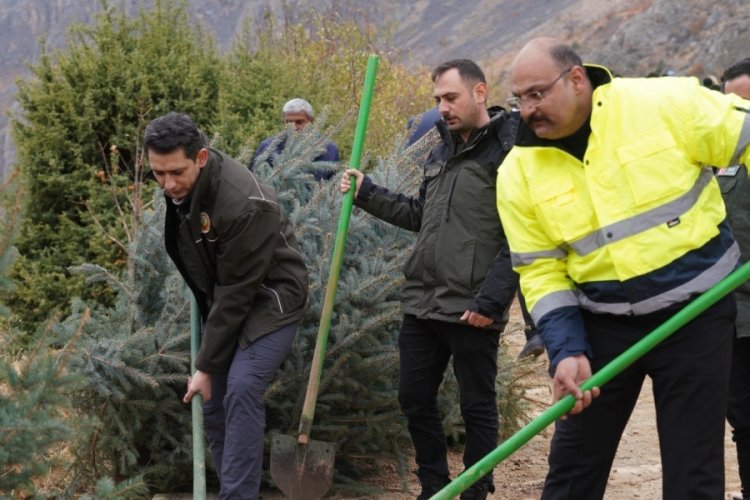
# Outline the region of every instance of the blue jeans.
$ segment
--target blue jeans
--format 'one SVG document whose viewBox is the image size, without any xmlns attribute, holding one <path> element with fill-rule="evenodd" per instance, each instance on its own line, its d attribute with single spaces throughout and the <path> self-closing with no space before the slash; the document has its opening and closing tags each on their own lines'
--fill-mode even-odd
<svg viewBox="0 0 750 500">
<path fill-rule="evenodd" d="M 261 337 L 243 349 L 237 349 L 228 372 L 212 374 L 212 398 L 204 404 L 204 427 L 213 461 L 219 476 L 221 487 L 220 499 L 257 499 L 259 494 L 263 454 L 265 419 L 264 393 L 267 387 L 288 354 L 294 340 L 298 325 L 292 324 Z"/>
</svg>

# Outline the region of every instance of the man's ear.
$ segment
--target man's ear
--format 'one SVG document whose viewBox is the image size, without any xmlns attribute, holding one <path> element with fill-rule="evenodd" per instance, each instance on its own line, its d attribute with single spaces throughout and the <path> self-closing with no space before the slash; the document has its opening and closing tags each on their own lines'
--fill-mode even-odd
<svg viewBox="0 0 750 500">
<path fill-rule="evenodd" d="M 569 76 L 569 80 L 573 86 L 574 90 L 578 93 L 582 92 L 585 88 L 587 83 L 587 77 L 585 68 L 581 66 L 575 65 L 571 70 Z"/>
<path fill-rule="evenodd" d="M 196 163 L 198 164 L 199 168 L 203 168 L 207 163 L 208 157 L 208 152 L 207 148 L 203 147 L 198 151 L 196 159 Z"/>
<path fill-rule="evenodd" d="M 473 91 L 475 99 L 479 104 L 485 104 L 486 102 L 488 93 L 487 88 L 487 84 L 483 82 L 479 82 L 474 86 Z"/>
</svg>

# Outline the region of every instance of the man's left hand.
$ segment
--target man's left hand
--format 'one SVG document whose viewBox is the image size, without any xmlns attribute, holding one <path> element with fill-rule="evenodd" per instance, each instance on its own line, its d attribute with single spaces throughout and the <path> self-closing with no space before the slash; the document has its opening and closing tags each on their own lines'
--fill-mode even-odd
<svg viewBox="0 0 750 500">
<path fill-rule="evenodd" d="M 183 403 L 189 403 L 196 394 L 200 394 L 203 398 L 204 402 L 211 399 L 211 374 L 197 370 L 192 377 L 188 378 L 187 391 L 183 399 Z"/>
<path fill-rule="evenodd" d="M 479 328 L 483 328 L 488 326 L 495 322 L 493 319 L 482 315 L 476 312 L 466 310 L 460 319 L 460 320 L 466 322 L 470 325 Z"/>
</svg>

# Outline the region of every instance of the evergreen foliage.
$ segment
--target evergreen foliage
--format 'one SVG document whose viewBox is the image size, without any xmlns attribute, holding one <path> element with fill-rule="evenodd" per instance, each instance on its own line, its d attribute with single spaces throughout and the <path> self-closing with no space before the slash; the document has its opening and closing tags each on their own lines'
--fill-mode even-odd
<svg viewBox="0 0 750 500">
<path fill-rule="evenodd" d="M 340 482 L 352 482 L 362 471 L 365 461 L 386 457 L 406 463 L 404 450 L 409 449 L 406 427 L 397 402 L 398 356 L 396 340 L 401 318 L 399 303 L 403 264 L 414 242 L 413 234 L 377 220 L 358 210 L 352 215 L 344 262 L 338 289 L 311 437 L 316 440 L 333 442 L 337 444 L 336 479 Z M 295 164 L 309 165 L 317 153 L 314 149 L 301 150 L 295 155 L 296 145 L 315 135 L 306 131 L 288 137 L 288 146 L 275 160 L 276 169 L 261 167 L 260 176 L 277 189 L 294 225 L 310 275 L 309 304 L 293 350 L 267 393 L 268 420 L 271 431 L 294 434 L 298 428 L 320 319 L 342 199 L 337 187 L 338 179 L 318 184 L 308 176 L 303 186 L 297 186 L 299 174 Z M 421 176 L 414 158 L 421 153 L 417 150 L 407 153 L 397 146 L 390 156 L 378 159 L 372 169 L 373 178 L 396 189 L 414 192 Z"/>
<path fill-rule="evenodd" d="M 112 307 L 95 304 L 91 307 L 91 320 L 83 322 L 81 317 L 89 309 L 80 301 L 74 301 L 72 314 L 54 329 L 62 340 L 69 338 L 77 325 L 84 323 L 69 369 L 85 379 L 85 389 L 75 394 L 74 405 L 76 415 L 92 417 L 92 431 L 72 448 L 75 459 L 69 482 L 79 488 L 91 485 L 100 477 L 109 476 L 118 480 L 142 475 L 152 488 L 170 491 L 176 488 L 188 488 L 192 477 L 190 411 L 181 401 L 189 363 L 189 305 L 186 288 L 163 249 L 163 196 L 156 192 L 154 208 L 143 215 L 143 225 L 130 251 L 132 273 L 120 278 L 97 264 L 86 264 L 72 268 L 72 272 L 86 275 L 86 284 L 107 283 L 117 294 Z"/>
<path fill-rule="evenodd" d="M 54 463 L 50 453 L 74 436 L 74 425 L 66 417 L 70 404 L 68 394 L 80 386 L 78 377 L 65 372 L 65 362 L 69 352 L 70 345 L 57 352 L 48 351 L 43 339 L 21 357 L 15 348 L 17 333 L 3 329 L 0 333 L 0 496 L 6 495 L 10 496 L 34 491 L 33 480 L 47 473 Z"/>
<path fill-rule="evenodd" d="M 117 483 L 112 479 L 107 477 L 98 481 L 95 488 L 93 496 L 87 495 L 82 495 L 79 500 L 115 500 L 131 498 L 149 498 L 148 489 L 142 481 L 140 477 L 130 479 Z"/>
<path fill-rule="evenodd" d="M 0 186 L 0 316 L 7 316 L 10 311 L 3 303 L 3 299 L 14 290 L 13 284 L 8 275 L 11 265 L 17 254 L 16 248 L 13 244 L 18 232 L 20 224 L 23 191 L 19 185 L 18 176 L 15 172 L 7 181 Z"/>
<path fill-rule="evenodd" d="M 117 292 L 114 307 L 93 305 L 70 364 L 71 370 L 86 378 L 85 390 L 79 392 L 75 400 L 75 413 L 94 417 L 96 427 L 87 440 L 75 446 L 76 468 L 71 483 L 86 485 L 103 475 L 124 479 L 139 474 L 156 490 L 171 491 L 189 486 L 184 482 L 191 477 L 190 414 L 180 400 L 188 370 L 188 292 L 163 249 L 163 197 L 156 195 L 153 214 L 149 214 L 131 252 L 133 276 L 120 279 L 102 267 L 88 263 L 74 269 L 86 275 L 88 284 L 103 280 Z M 353 458 L 365 455 L 376 457 L 403 456 L 408 441 L 396 399 L 397 369 L 396 333 L 400 320 L 398 294 L 401 277 L 401 265 L 414 237 L 361 214 L 353 217 L 346 262 L 341 281 L 317 410 L 313 438 L 334 441 L 340 447 L 337 459 L 338 480 L 351 480 L 359 471 Z M 317 124 L 300 133 L 290 132 L 285 149 L 276 157 L 274 169 L 266 163 L 259 166 L 259 177 L 275 187 L 295 229 L 310 272 L 311 283 L 309 305 L 294 348 L 267 394 L 269 431 L 286 433 L 297 426 L 308 377 L 341 203 L 335 182 L 317 183 L 309 172 L 324 165 L 313 162 L 326 143 Z M 408 163 L 409 154 L 383 160 L 374 173 L 381 181 L 389 178 L 408 187 L 419 177 Z M 55 329 L 63 341 L 72 335 L 88 306 L 76 301 L 72 314 Z"/>
<path fill-rule="evenodd" d="M 282 102 L 309 88 L 304 97 L 325 108 L 315 125 L 299 133 L 286 129 L 286 148 L 274 158 L 274 169 L 264 162 L 257 170 L 261 179 L 275 187 L 297 234 L 310 274 L 310 301 L 293 350 L 267 394 L 269 432 L 293 433 L 298 426 L 342 200 L 334 182 L 316 183 L 310 173 L 318 167 L 340 169 L 340 165 L 313 163 L 330 137 L 348 135 L 373 34 L 320 16 L 307 28 L 287 26 L 282 38 L 270 27 L 258 38 L 239 45 L 226 61 L 218 56 L 212 42 L 189 22 L 182 4 L 165 0 L 133 19 L 107 6 L 94 27 L 77 27 L 65 52 L 42 55 L 31 81 L 19 85 L 19 100 L 25 113 L 14 121 L 21 173 L 28 184 L 29 198 L 18 243 L 21 256 L 13 267 L 17 290 L 7 303 L 32 326 L 72 300 L 65 319 L 54 326 L 56 345 L 70 345 L 68 371 L 84 383 L 73 393 L 71 415 L 75 421 L 87 420 L 89 431 L 78 435 L 69 447 L 73 458 L 61 497 L 96 491 L 97 497 L 138 496 L 142 477 L 151 489 L 165 491 L 188 489 L 192 469 L 190 409 L 180 402 L 189 365 L 189 294 L 163 249 L 164 200 L 160 193 L 144 198 L 141 134 L 147 121 L 170 110 L 186 111 L 214 137 L 218 147 L 247 161 L 251 144 L 279 129 Z M 414 242 L 413 235 L 356 210 L 353 216 L 311 438 L 337 443 L 337 482 L 355 482 L 369 459 L 397 457 L 405 470 L 408 439 L 396 396 L 398 373 L 396 337 L 401 317 L 398 304 L 402 265 Z M 419 167 L 431 144 L 424 140 L 404 151 L 405 119 L 428 106 L 412 108 L 410 85 L 417 82 L 386 59 L 381 66 L 377 103 L 370 118 L 368 144 L 382 155 L 364 163 L 377 183 L 412 194 L 421 178 Z M 455 387 L 450 375 L 440 400 L 446 423 L 457 440 L 462 439 Z M 337 125 L 322 133 L 328 118 Z"/>
<path fill-rule="evenodd" d="M 19 168 L 28 189 L 25 217 L 17 243 L 20 254 L 12 275 L 18 289 L 8 302 L 30 330 L 54 310 L 67 307 L 71 296 L 79 296 L 111 304 L 112 298 L 106 287 L 85 285 L 82 277 L 69 275 L 67 266 L 89 262 L 110 266 L 123 266 L 127 259 L 127 247 L 133 233 L 121 225 L 118 208 L 129 214 L 133 192 L 141 182 L 136 173 L 138 143 L 146 123 L 155 116 L 174 110 L 186 111 L 202 123 L 211 123 L 215 114 L 223 65 L 212 42 L 190 20 L 183 6 L 172 0 L 156 1 L 154 9 L 132 18 L 106 4 L 94 25 L 73 27 L 66 50 L 52 54 L 43 51 L 38 62 L 32 67 L 33 77 L 20 83 L 17 98 L 24 113 L 13 121 L 13 130 L 18 152 Z"/>
<path fill-rule="evenodd" d="M 333 138 L 347 157 L 354 124 L 349 118 L 359 101 L 366 58 L 371 51 L 382 54 L 377 90 L 379 103 L 371 111 L 368 147 L 383 155 L 391 145 L 393 133 L 404 129 L 407 118 L 429 107 L 429 81 L 396 64 L 374 31 L 332 14 L 309 13 L 305 26 L 290 24 L 278 27 L 271 15 L 255 25 L 249 20 L 233 51 L 220 57 L 212 40 L 189 19 L 184 3 L 177 0 L 156 0 L 153 10 L 145 10 L 132 19 L 106 2 L 94 25 L 73 27 L 67 49 L 52 54 L 43 49 L 28 81 L 19 82 L 18 101 L 23 111 L 12 121 L 20 169 L 29 192 L 25 215 L 17 243 L 19 253 L 10 275 L 17 286 L 6 302 L 23 321 L 24 329 L 31 331 L 56 310 L 68 311 L 71 296 L 112 305 L 114 297 L 107 287 L 86 285 L 81 277 L 69 274 L 67 267 L 88 262 L 114 269 L 126 266 L 128 245 L 133 241 L 135 219 L 123 227 L 121 215 L 129 212 L 140 185 L 138 146 L 146 122 L 173 109 L 188 113 L 210 133 L 221 136 L 225 152 L 250 159 L 249 153 L 264 138 L 282 130 L 281 107 L 291 97 L 302 96 L 311 101 L 324 121 L 340 123 Z"/>
<path fill-rule="evenodd" d="M 74 268 L 88 277 L 87 283 L 106 282 L 116 293 L 114 307 L 91 305 L 91 321 L 82 321 L 87 305 L 76 301 L 72 314 L 55 328 L 61 340 L 69 339 L 76 329 L 82 331 L 69 365 L 71 370 L 86 380 L 85 389 L 76 393 L 75 414 L 93 418 L 93 432 L 73 446 L 76 464 L 69 483 L 88 489 L 99 476 L 110 476 L 119 480 L 141 475 L 154 490 L 171 491 L 188 488 L 191 468 L 190 414 L 180 400 L 188 370 L 189 301 L 186 288 L 163 250 L 164 199 L 158 192 L 130 252 L 132 273 L 120 278 L 93 263 Z M 360 475 L 378 459 L 396 459 L 405 473 L 410 445 L 396 397 L 398 374 L 397 332 L 400 323 L 399 296 L 402 264 L 413 246 L 413 235 L 356 210 L 352 217 L 345 262 L 341 275 L 311 438 L 337 443 L 336 480 L 340 488 L 361 489 Z M 289 131 L 286 148 L 274 158 L 274 168 L 263 162 L 257 171 L 262 180 L 274 186 L 295 228 L 310 274 L 310 301 L 293 350 L 267 392 L 267 438 L 276 432 L 293 434 L 298 426 L 316 337 L 342 199 L 334 181 L 319 183 L 310 175 L 313 169 L 332 166 L 311 161 L 323 149 L 327 136 L 321 136 L 319 123 L 299 133 Z M 385 158 L 376 158 L 371 173 L 375 181 L 399 191 L 414 192 L 420 179 L 419 162 L 430 145 L 422 141 L 405 152 L 399 142 Z M 458 442 L 463 438 L 454 379 L 450 376 L 440 396 L 446 426 Z"/>
<path fill-rule="evenodd" d="M 405 129 L 407 119 L 432 106 L 430 82 L 426 75 L 407 71 L 395 58 L 387 34 L 377 33 L 371 25 L 354 17 L 344 17 L 333 12 L 321 12 L 308 7 L 309 11 L 301 15 L 306 24 L 280 23 L 270 14 L 262 20 L 246 20 L 244 28 L 232 50 L 227 54 L 228 74 L 220 95 L 221 123 L 215 130 L 225 139 L 227 152 L 237 154 L 245 147 L 252 149 L 262 140 L 282 128 L 282 107 L 290 98 L 301 97 L 311 102 L 317 114 L 324 114 L 331 123 L 344 122 L 341 130 L 333 133 L 333 140 L 339 146 L 342 158 L 349 158 L 355 121 L 346 119 L 359 104 L 368 55 L 373 52 L 380 55 L 376 92 L 377 102 L 370 111 L 368 131 L 368 149 L 379 155 L 385 155 L 390 150 L 395 136 Z"/>
</svg>

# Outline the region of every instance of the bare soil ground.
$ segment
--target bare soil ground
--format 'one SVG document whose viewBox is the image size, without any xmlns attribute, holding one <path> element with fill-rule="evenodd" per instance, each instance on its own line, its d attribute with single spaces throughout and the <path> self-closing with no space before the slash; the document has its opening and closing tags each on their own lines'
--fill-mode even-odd
<svg viewBox="0 0 750 500">
<path fill-rule="evenodd" d="M 606 500 L 661 499 L 661 465 L 655 423 L 654 406 L 650 381 L 646 380 L 639 400 L 621 441 L 613 467 L 605 496 Z M 539 498 L 547 469 L 546 459 L 552 432 L 550 426 L 496 467 L 494 473 L 496 492 L 491 498 L 521 500 Z M 382 494 L 363 496 L 336 493 L 331 498 L 338 500 L 371 498 L 379 500 L 404 500 L 416 498 L 420 491 L 416 476 L 410 475 L 406 492 L 394 464 L 383 463 L 379 473 L 364 482 L 382 490 Z M 547 371 L 547 360 L 544 354 L 535 361 L 531 387 L 527 395 L 534 400 L 551 402 L 551 393 Z M 727 426 L 725 442 L 727 500 L 740 491 L 735 449 Z M 521 349 L 525 340 L 518 311 L 514 308 L 511 320 L 502 341 L 509 354 L 515 356 Z M 459 452 L 451 452 L 449 458 L 452 474 L 456 476 L 462 469 L 461 456 Z M 277 491 L 266 491 L 261 495 L 265 500 L 276 500 L 284 497 Z M 532 416 L 542 412 L 542 407 Z"/>
</svg>

